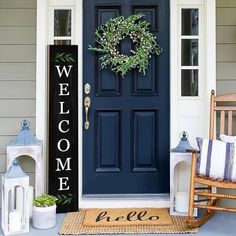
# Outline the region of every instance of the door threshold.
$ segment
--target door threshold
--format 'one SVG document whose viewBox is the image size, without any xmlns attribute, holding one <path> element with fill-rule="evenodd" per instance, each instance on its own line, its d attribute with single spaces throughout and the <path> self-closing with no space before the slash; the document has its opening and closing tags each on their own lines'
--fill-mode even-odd
<svg viewBox="0 0 236 236">
<path fill-rule="evenodd" d="M 170 198 L 169 194 L 85 194 L 80 198 L 80 202 L 79 204 L 80 208 L 143 208 L 147 207 L 152 208 L 169 208 L 170 206 Z"/>
<path fill-rule="evenodd" d="M 87 198 L 92 199 L 90 198 L 103 199 L 135 199 L 133 200 L 140 199 L 168 199 L 169 201 L 169 194 L 84 194 L 83 193 L 82 198 Z"/>
</svg>

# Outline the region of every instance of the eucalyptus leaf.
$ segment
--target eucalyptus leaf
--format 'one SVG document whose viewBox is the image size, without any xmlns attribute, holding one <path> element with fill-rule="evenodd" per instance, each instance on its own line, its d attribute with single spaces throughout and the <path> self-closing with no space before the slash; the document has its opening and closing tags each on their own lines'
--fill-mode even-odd
<svg viewBox="0 0 236 236">
<path fill-rule="evenodd" d="M 56 55 L 55 60 L 55 62 L 75 62 L 74 58 L 73 58 L 72 54 L 68 53 L 69 54 L 65 53 L 60 53 L 59 51 Z"/>
<path fill-rule="evenodd" d="M 57 199 L 57 204 L 66 205 L 70 205 L 72 201 L 73 197 L 73 194 L 69 194 L 71 193 L 67 194 L 63 194 L 59 195 L 60 194 L 56 195 L 58 200 Z"/>
</svg>

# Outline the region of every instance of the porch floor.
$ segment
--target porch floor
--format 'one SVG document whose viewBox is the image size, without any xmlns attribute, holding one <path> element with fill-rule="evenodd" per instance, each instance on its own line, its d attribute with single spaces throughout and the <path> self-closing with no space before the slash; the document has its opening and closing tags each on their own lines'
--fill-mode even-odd
<svg viewBox="0 0 236 236">
<path fill-rule="evenodd" d="M 235 235 L 236 229 L 236 214 L 232 213 L 215 213 L 215 214 L 211 220 L 201 227 L 198 234 L 184 234 L 187 236 L 191 235 L 204 236 L 213 236 L 211 235 L 218 236 L 223 236 L 227 235 L 231 236 Z M 57 224 L 54 228 L 47 230 L 37 230 L 31 227 L 30 228 L 30 232 L 26 234 L 20 234 L 23 236 L 23 235 L 28 236 L 54 236 L 58 235 L 58 232 L 61 224 L 65 216 L 65 214 L 57 214 Z M 4 235 L 1 229 L 0 230 L 0 235 Z M 174 234 L 177 235 L 183 235 L 181 234 Z M 159 235 L 164 235 L 162 234 L 156 234 Z"/>
</svg>

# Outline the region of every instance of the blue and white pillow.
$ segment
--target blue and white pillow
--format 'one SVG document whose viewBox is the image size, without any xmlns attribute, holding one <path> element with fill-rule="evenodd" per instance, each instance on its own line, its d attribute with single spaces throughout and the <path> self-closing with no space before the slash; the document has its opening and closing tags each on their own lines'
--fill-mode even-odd
<svg viewBox="0 0 236 236">
<path fill-rule="evenodd" d="M 236 136 L 232 136 L 223 134 L 220 134 L 219 137 L 220 140 L 224 142 L 233 143 L 235 144 L 236 142 Z"/>
<path fill-rule="evenodd" d="M 219 137 L 221 141 L 229 143 L 233 143 L 235 148 L 236 146 L 236 136 L 233 136 L 222 134 L 221 133 Z M 236 182 L 236 150 L 234 153 L 234 158 L 232 171 L 231 178 L 232 181 Z"/>
<path fill-rule="evenodd" d="M 231 180 L 235 180 L 236 182 L 236 179 L 233 173 L 234 166 L 236 167 L 234 164 L 234 160 L 236 160 L 235 156 L 234 143 L 222 142 L 224 141 L 216 140 L 211 140 L 207 139 L 197 138 L 197 142 L 200 152 L 197 162 L 197 167 L 196 174 L 216 179 Z"/>
</svg>

